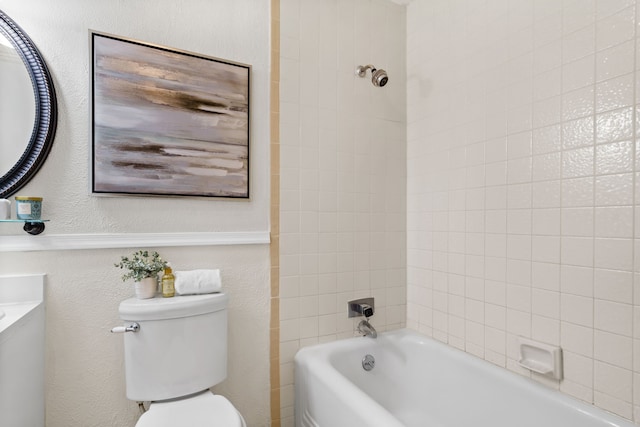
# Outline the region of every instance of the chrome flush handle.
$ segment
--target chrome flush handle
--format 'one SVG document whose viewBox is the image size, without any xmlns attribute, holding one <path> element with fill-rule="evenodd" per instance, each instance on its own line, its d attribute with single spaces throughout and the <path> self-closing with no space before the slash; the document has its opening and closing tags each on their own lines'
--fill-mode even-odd
<svg viewBox="0 0 640 427">
<path fill-rule="evenodd" d="M 120 326 L 112 328 L 111 331 L 113 333 L 137 332 L 140 330 L 140 326 L 138 323 L 134 322 L 126 326 Z"/>
</svg>

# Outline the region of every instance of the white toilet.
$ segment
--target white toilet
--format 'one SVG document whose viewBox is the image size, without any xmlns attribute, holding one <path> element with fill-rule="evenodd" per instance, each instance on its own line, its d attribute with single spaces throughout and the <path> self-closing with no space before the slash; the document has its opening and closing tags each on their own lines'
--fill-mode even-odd
<svg viewBox="0 0 640 427">
<path fill-rule="evenodd" d="M 223 381 L 227 374 L 227 309 L 228 297 L 223 293 L 213 294 L 146 299 L 131 298 L 122 302 L 119 307 L 120 318 L 125 321 L 124 327 L 113 328 L 112 332 L 124 332 L 125 371 L 126 375 L 126 394 L 129 399 L 137 401 L 151 401 L 150 409 L 140 417 L 135 427 L 247 427 L 241 415 L 227 399 L 209 392 L 210 387 Z"/>
</svg>

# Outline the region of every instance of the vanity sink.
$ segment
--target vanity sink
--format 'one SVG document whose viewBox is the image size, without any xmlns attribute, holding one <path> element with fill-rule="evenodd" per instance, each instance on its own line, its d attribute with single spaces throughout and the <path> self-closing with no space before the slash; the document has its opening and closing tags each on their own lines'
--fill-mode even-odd
<svg viewBox="0 0 640 427">
<path fill-rule="evenodd" d="M 44 358 L 45 318 L 43 292 L 45 275 L 0 276 L 0 426 L 44 426 Z"/>
</svg>

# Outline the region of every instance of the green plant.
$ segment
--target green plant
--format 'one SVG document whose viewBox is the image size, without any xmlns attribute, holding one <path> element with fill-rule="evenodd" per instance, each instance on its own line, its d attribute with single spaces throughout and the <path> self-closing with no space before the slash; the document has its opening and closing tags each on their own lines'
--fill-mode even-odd
<svg viewBox="0 0 640 427">
<path fill-rule="evenodd" d="M 132 254 L 131 257 L 122 256 L 120 262 L 113 265 L 117 268 L 130 270 L 122 276 L 122 280 L 125 281 L 130 278 L 137 282 L 148 277 L 154 277 L 165 268 L 167 262 L 162 259 L 158 253 L 154 251 L 151 254 L 147 251 L 140 250 Z"/>
</svg>

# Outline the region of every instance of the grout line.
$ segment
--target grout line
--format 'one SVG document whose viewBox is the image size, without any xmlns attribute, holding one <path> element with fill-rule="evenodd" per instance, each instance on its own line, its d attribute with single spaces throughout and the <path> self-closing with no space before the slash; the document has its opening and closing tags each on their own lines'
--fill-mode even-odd
<svg viewBox="0 0 640 427">
<path fill-rule="evenodd" d="M 508 258 L 508 235 L 509 237 L 508 228 L 509 223 L 508 216 L 509 211 L 508 196 L 509 156 L 509 118 L 510 98 L 509 89 L 510 85 L 506 85 L 506 99 L 504 124 L 505 162 L 505 175 L 504 179 L 505 195 L 505 203 L 504 210 L 505 214 L 504 231 L 504 255 L 504 329 L 504 355 L 505 369 L 509 370 L 509 344 L 508 339 L 509 335 L 507 322 L 508 314 Z M 505 65 L 508 67 L 511 60 L 512 60 L 509 46 L 507 44 L 507 56 Z M 508 6 L 506 15 L 508 23 L 511 16 L 511 10 Z M 532 121 L 533 110 L 532 106 L 531 117 Z"/>
<path fill-rule="evenodd" d="M 530 325 L 529 338 L 533 339 L 534 333 L 534 314 L 533 303 L 534 299 L 533 290 L 534 289 L 533 282 L 533 212 L 534 206 L 533 193 L 534 179 L 533 160 L 534 156 L 533 141 L 533 132 L 535 128 L 535 107 L 536 103 L 535 92 L 535 85 L 534 83 L 536 75 L 534 71 L 533 61 L 532 59 L 531 82 L 531 100 L 532 104 L 531 113 L 531 118 L 530 141 L 529 145 L 530 151 L 529 157 L 530 165 L 530 175 L 529 179 L 530 189 L 530 205 L 529 210 L 530 214 L 529 235 L 530 242 L 529 247 L 529 314 L 530 318 L 529 321 Z M 531 54 L 533 58 L 535 50 L 535 45 L 534 36 L 532 36 Z M 535 34 L 536 22 L 534 12 L 534 18 L 532 18 L 532 34 Z M 530 374 L 531 379 L 536 379 L 534 375 Z"/>
<path fill-rule="evenodd" d="M 270 301 L 271 316 L 270 335 L 270 400 L 270 418 L 272 427 L 281 427 L 281 398 L 275 398 L 281 395 L 280 372 L 280 316 L 279 311 L 280 303 L 280 268 L 280 246 L 279 242 L 280 230 L 280 219 L 279 215 L 280 205 L 280 183 L 279 179 L 280 171 L 280 160 L 276 162 L 273 156 L 273 151 L 280 148 L 280 126 L 274 121 L 279 119 L 280 105 L 275 106 L 270 103 L 270 121 L 271 133 L 270 150 L 271 156 L 270 160 L 271 170 L 270 175 L 271 181 L 277 178 L 278 186 L 271 184 L 270 212 L 278 211 L 277 216 L 273 215 L 270 219 L 272 230 L 277 230 L 276 236 L 278 241 L 277 250 L 277 257 L 271 256 L 270 281 L 271 296 Z M 270 18 L 271 30 L 270 68 L 273 72 L 275 60 L 280 62 L 280 0 L 271 0 Z M 270 87 L 273 91 L 274 86 L 280 89 L 280 70 L 276 76 L 271 75 Z M 279 36 L 274 41 L 274 34 L 277 30 Z M 277 282 L 277 288 L 274 292 L 274 282 Z M 272 93 L 269 95 L 273 98 L 276 94 Z M 278 63 L 277 70 L 281 69 Z M 278 92 L 278 101 L 281 96 Z M 276 206 L 274 200 L 278 201 Z"/>
<path fill-rule="evenodd" d="M 592 227 L 592 262 L 591 273 L 592 277 L 591 292 L 592 314 L 591 335 L 592 339 L 591 358 L 592 375 L 591 394 L 591 403 L 595 405 L 595 393 L 596 385 L 595 372 L 596 360 L 595 356 L 596 352 L 595 335 L 595 320 L 596 316 L 595 307 L 595 282 L 596 250 L 595 246 L 596 236 L 596 222 L 595 218 L 596 212 L 595 205 L 596 183 L 596 152 L 597 130 L 596 122 L 597 112 L 597 31 L 594 30 L 594 34 L 592 42 L 594 47 L 594 58 L 592 66 L 593 70 L 594 81 L 592 85 L 593 89 L 592 101 L 593 105 L 593 111 L 592 115 L 593 129 L 592 141 L 593 153 L 593 163 L 592 172 L 593 180 L 592 187 L 593 201 L 591 205 L 593 222 Z M 597 28 L 597 11 L 594 9 L 594 28 Z"/>
<path fill-rule="evenodd" d="M 631 249 L 632 253 L 631 292 L 631 311 L 632 319 L 635 319 L 635 312 L 636 308 L 635 303 L 636 278 L 635 251 L 636 231 L 637 227 L 636 220 L 637 201 L 636 199 L 637 147 L 637 101 L 637 79 L 633 77 L 632 128 L 632 146 L 631 150 L 632 156 L 632 231 L 631 239 L 632 243 Z M 633 73 L 634 77 L 638 74 L 637 67 L 637 63 L 638 57 L 637 53 L 638 35 L 637 24 L 637 10 L 638 6 L 636 1 L 633 12 L 634 20 L 634 26 Z M 639 391 L 635 385 L 633 378 L 636 374 L 632 362 L 631 373 L 632 378 L 631 397 L 631 419 L 636 422 L 640 422 L 635 416 L 635 396 Z M 632 320 L 631 329 L 631 349 L 632 361 L 637 359 L 640 355 L 636 354 L 637 347 L 633 344 L 636 336 L 636 322 Z"/>
</svg>

